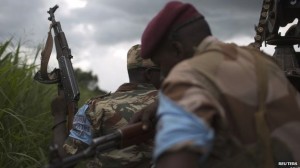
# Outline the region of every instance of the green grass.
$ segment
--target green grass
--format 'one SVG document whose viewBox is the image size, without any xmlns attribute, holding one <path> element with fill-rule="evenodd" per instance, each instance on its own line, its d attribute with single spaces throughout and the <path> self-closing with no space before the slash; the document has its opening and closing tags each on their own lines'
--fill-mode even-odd
<svg viewBox="0 0 300 168">
<path fill-rule="evenodd" d="M 29 63 L 28 58 L 32 58 L 36 59 L 40 51 L 40 47 L 37 47 L 36 55 L 27 55 L 21 51 L 22 49 L 20 42 L 16 47 L 12 47 L 11 40 L 0 44 L 0 168 L 17 168 L 22 167 L 27 168 L 41 167 L 48 162 L 48 147 L 50 143 L 52 135 L 51 126 L 52 128 L 52 117 L 50 113 L 50 102 L 55 97 L 57 92 L 56 85 L 47 85 L 39 83 L 33 80 L 37 67 L 34 62 Z M 80 86 L 82 96 L 80 104 L 89 98 L 103 92 L 96 92 L 88 90 L 85 86 Z"/>
</svg>

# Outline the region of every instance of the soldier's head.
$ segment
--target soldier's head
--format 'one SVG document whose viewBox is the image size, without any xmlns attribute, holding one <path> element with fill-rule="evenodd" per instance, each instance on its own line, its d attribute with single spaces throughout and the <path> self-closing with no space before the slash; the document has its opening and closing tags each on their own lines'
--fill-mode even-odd
<svg viewBox="0 0 300 168">
<path fill-rule="evenodd" d="M 203 15 L 196 10 L 191 4 L 176 1 L 172 1 L 167 4 L 149 23 L 144 31 L 142 36 L 141 53 L 142 58 L 146 59 L 151 58 L 153 62 L 157 64 L 161 69 L 162 76 L 166 76 L 169 72 L 176 64 L 185 59 L 192 57 L 195 51 L 195 47 L 197 47 L 203 39 L 211 34 L 210 28 Z"/>
<path fill-rule="evenodd" d="M 157 88 L 159 88 L 160 84 L 160 71 L 159 67 L 154 64 L 151 60 L 152 59 L 142 59 L 140 54 L 141 52 L 141 46 L 139 45 L 135 45 L 128 51 L 127 56 L 127 66 L 129 78 L 130 83 L 148 83 L 152 84 Z"/>
</svg>

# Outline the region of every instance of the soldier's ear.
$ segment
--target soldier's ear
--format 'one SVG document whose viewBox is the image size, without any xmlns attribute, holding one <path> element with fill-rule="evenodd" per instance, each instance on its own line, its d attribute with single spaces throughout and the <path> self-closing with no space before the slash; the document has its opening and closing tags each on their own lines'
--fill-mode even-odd
<svg viewBox="0 0 300 168">
<path fill-rule="evenodd" d="M 178 41 L 172 41 L 171 44 L 173 48 L 174 52 L 176 52 L 176 57 L 180 58 L 178 59 L 183 59 L 184 57 L 184 49 L 182 43 Z"/>
<path fill-rule="evenodd" d="M 151 74 L 151 70 L 152 69 L 148 68 L 146 70 L 145 68 L 144 75 L 144 76 L 147 82 L 151 82 L 151 78 L 152 78 Z"/>
</svg>

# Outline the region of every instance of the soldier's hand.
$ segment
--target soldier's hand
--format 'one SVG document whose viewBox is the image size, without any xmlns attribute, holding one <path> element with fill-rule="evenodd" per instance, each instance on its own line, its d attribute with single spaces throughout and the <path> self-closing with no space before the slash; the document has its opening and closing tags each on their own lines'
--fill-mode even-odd
<svg viewBox="0 0 300 168">
<path fill-rule="evenodd" d="M 158 101 L 156 101 L 151 104 L 147 106 L 138 112 L 134 114 L 129 123 L 130 124 L 136 123 L 141 121 L 143 126 L 142 126 L 144 130 L 147 130 L 154 126 L 156 121 L 155 119 L 155 115 L 157 110 L 158 105 Z"/>
<path fill-rule="evenodd" d="M 61 118 L 65 117 L 66 113 L 66 110 L 67 108 L 65 99 L 63 95 L 60 95 L 56 97 L 52 100 L 51 105 L 51 111 L 53 116 L 56 117 Z"/>
</svg>

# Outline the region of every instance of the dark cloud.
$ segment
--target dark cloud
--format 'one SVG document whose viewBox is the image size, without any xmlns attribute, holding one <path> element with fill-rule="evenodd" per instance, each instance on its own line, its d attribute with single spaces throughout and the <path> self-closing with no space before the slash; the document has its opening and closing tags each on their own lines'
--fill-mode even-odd
<svg viewBox="0 0 300 168">
<path fill-rule="evenodd" d="M 117 0 L 97 1 L 89 1 L 86 7 L 75 11 L 70 19 L 75 23 L 92 24 L 96 29 L 94 40 L 103 45 L 110 45 L 126 41 L 132 41 L 138 39 L 141 35 L 144 28 L 149 21 L 164 5 L 168 1 L 154 0 L 150 1 L 132 0 L 121 1 Z M 206 17 L 211 26 L 213 33 L 221 39 L 225 39 L 242 34 L 250 35 L 254 35 L 254 24 L 257 24 L 261 2 L 257 1 L 255 2 L 251 2 L 247 0 L 226 1 L 208 0 L 199 1 L 193 0 L 186 0 L 185 2 L 193 3 Z M 68 25 L 74 25 L 73 23 Z"/>
<path fill-rule="evenodd" d="M 0 41 L 6 40 L 12 37 L 16 40 L 22 39 L 20 40 L 32 41 L 31 45 L 32 44 L 37 43 L 38 35 L 41 40 L 43 37 L 40 33 L 41 28 L 43 24 L 47 24 L 47 21 L 41 18 L 41 11 L 44 7 L 43 1 L 31 1 L 25 0 L 23 1 L 11 0 L 9 1 L 1 1 L 0 12 L 0 23 L 1 27 L 0 32 Z"/>
<path fill-rule="evenodd" d="M 47 10 L 57 3 L 60 7 L 55 14 L 57 20 L 61 22 L 62 27 L 65 33 L 75 59 L 72 61 L 80 66 L 84 66 L 89 68 L 99 75 L 99 79 L 104 79 L 103 83 L 109 80 L 107 76 L 103 77 L 103 72 L 99 72 L 99 66 L 106 66 L 107 72 L 111 71 L 122 76 L 126 76 L 126 69 L 116 69 L 126 62 L 126 50 L 132 45 L 140 41 L 140 37 L 147 24 L 169 0 L 81 0 L 86 2 L 86 6 L 82 8 L 71 8 L 67 5 L 80 0 L 8 0 L 6 1 L 1 1 L 0 11 L 0 41 L 8 39 L 13 35 L 16 40 L 22 39 L 31 42 L 25 44 L 29 47 L 34 47 L 39 43 L 45 41 L 49 25 Z M 232 39 L 241 36 L 253 37 L 255 33 L 253 27 L 258 21 L 262 1 L 236 0 L 182 0 L 194 5 L 206 18 L 210 24 L 213 34 L 222 40 Z M 114 90 L 110 86 L 114 84 L 114 88 L 121 83 L 114 82 L 119 77 L 114 77 L 110 83 L 106 83 L 108 90 Z M 116 62 L 116 66 L 111 66 L 114 62 L 110 62 L 118 59 L 124 62 Z M 112 52 L 115 50 L 122 50 L 122 53 L 116 52 Z M 107 64 L 102 64 L 104 60 Z M 122 49 L 116 48 L 122 46 Z M 98 65 L 92 65 L 97 62 Z"/>
<path fill-rule="evenodd" d="M 221 39 L 225 40 L 234 36 L 244 35 L 249 36 L 254 36 L 254 25 L 258 23 L 259 15 L 261 9 L 261 5 L 262 1 L 251 1 L 243 0 L 237 1 L 239 0 L 233 1 L 215 1 L 206 0 L 204 1 L 198 2 L 196 6 L 206 17 L 211 26 L 211 28 L 214 34 Z"/>
<path fill-rule="evenodd" d="M 63 15 L 64 6 L 60 7 L 57 13 L 57 18 L 61 21 L 65 31 L 70 30 L 79 24 L 89 24 L 95 28 L 95 33 L 92 40 L 102 45 L 110 45 L 126 41 L 132 41 L 138 39 L 149 20 L 161 9 L 168 0 L 154 0 L 150 1 L 142 0 L 128 0 L 124 1 L 118 0 L 88 0 L 85 8 L 76 9 L 71 11 L 70 15 Z M 253 35 L 253 25 L 257 23 L 262 2 L 258 1 L 240 0 L 223 1 L 217 0 L 184 0 L 184 2 L 188 2 L 195 5 L 206 17 L 211 26 L 213 33 L 222 39 L 229 38 L 237 34 L 242 34 Z M 20 36 L 26 33 L 32 34 L 35 41 L 42 41 L 45 37 L 44 32 L 48 24 L 46 18 L 48 17 L 46 12 L 50 6 L 44 1 L 34 1 L 26 0 L 22 1 L 12 0 L 7 1 L 3 1 L 0 8 L 1 11 L 0 18 L 1 27 L 0 34 L 1 39 L 11 35 Z M 69 36 L 76 46 L 80 47 L 81 43 L 82 35 L 75 32 L 68 32 Z"/>
</svg>

